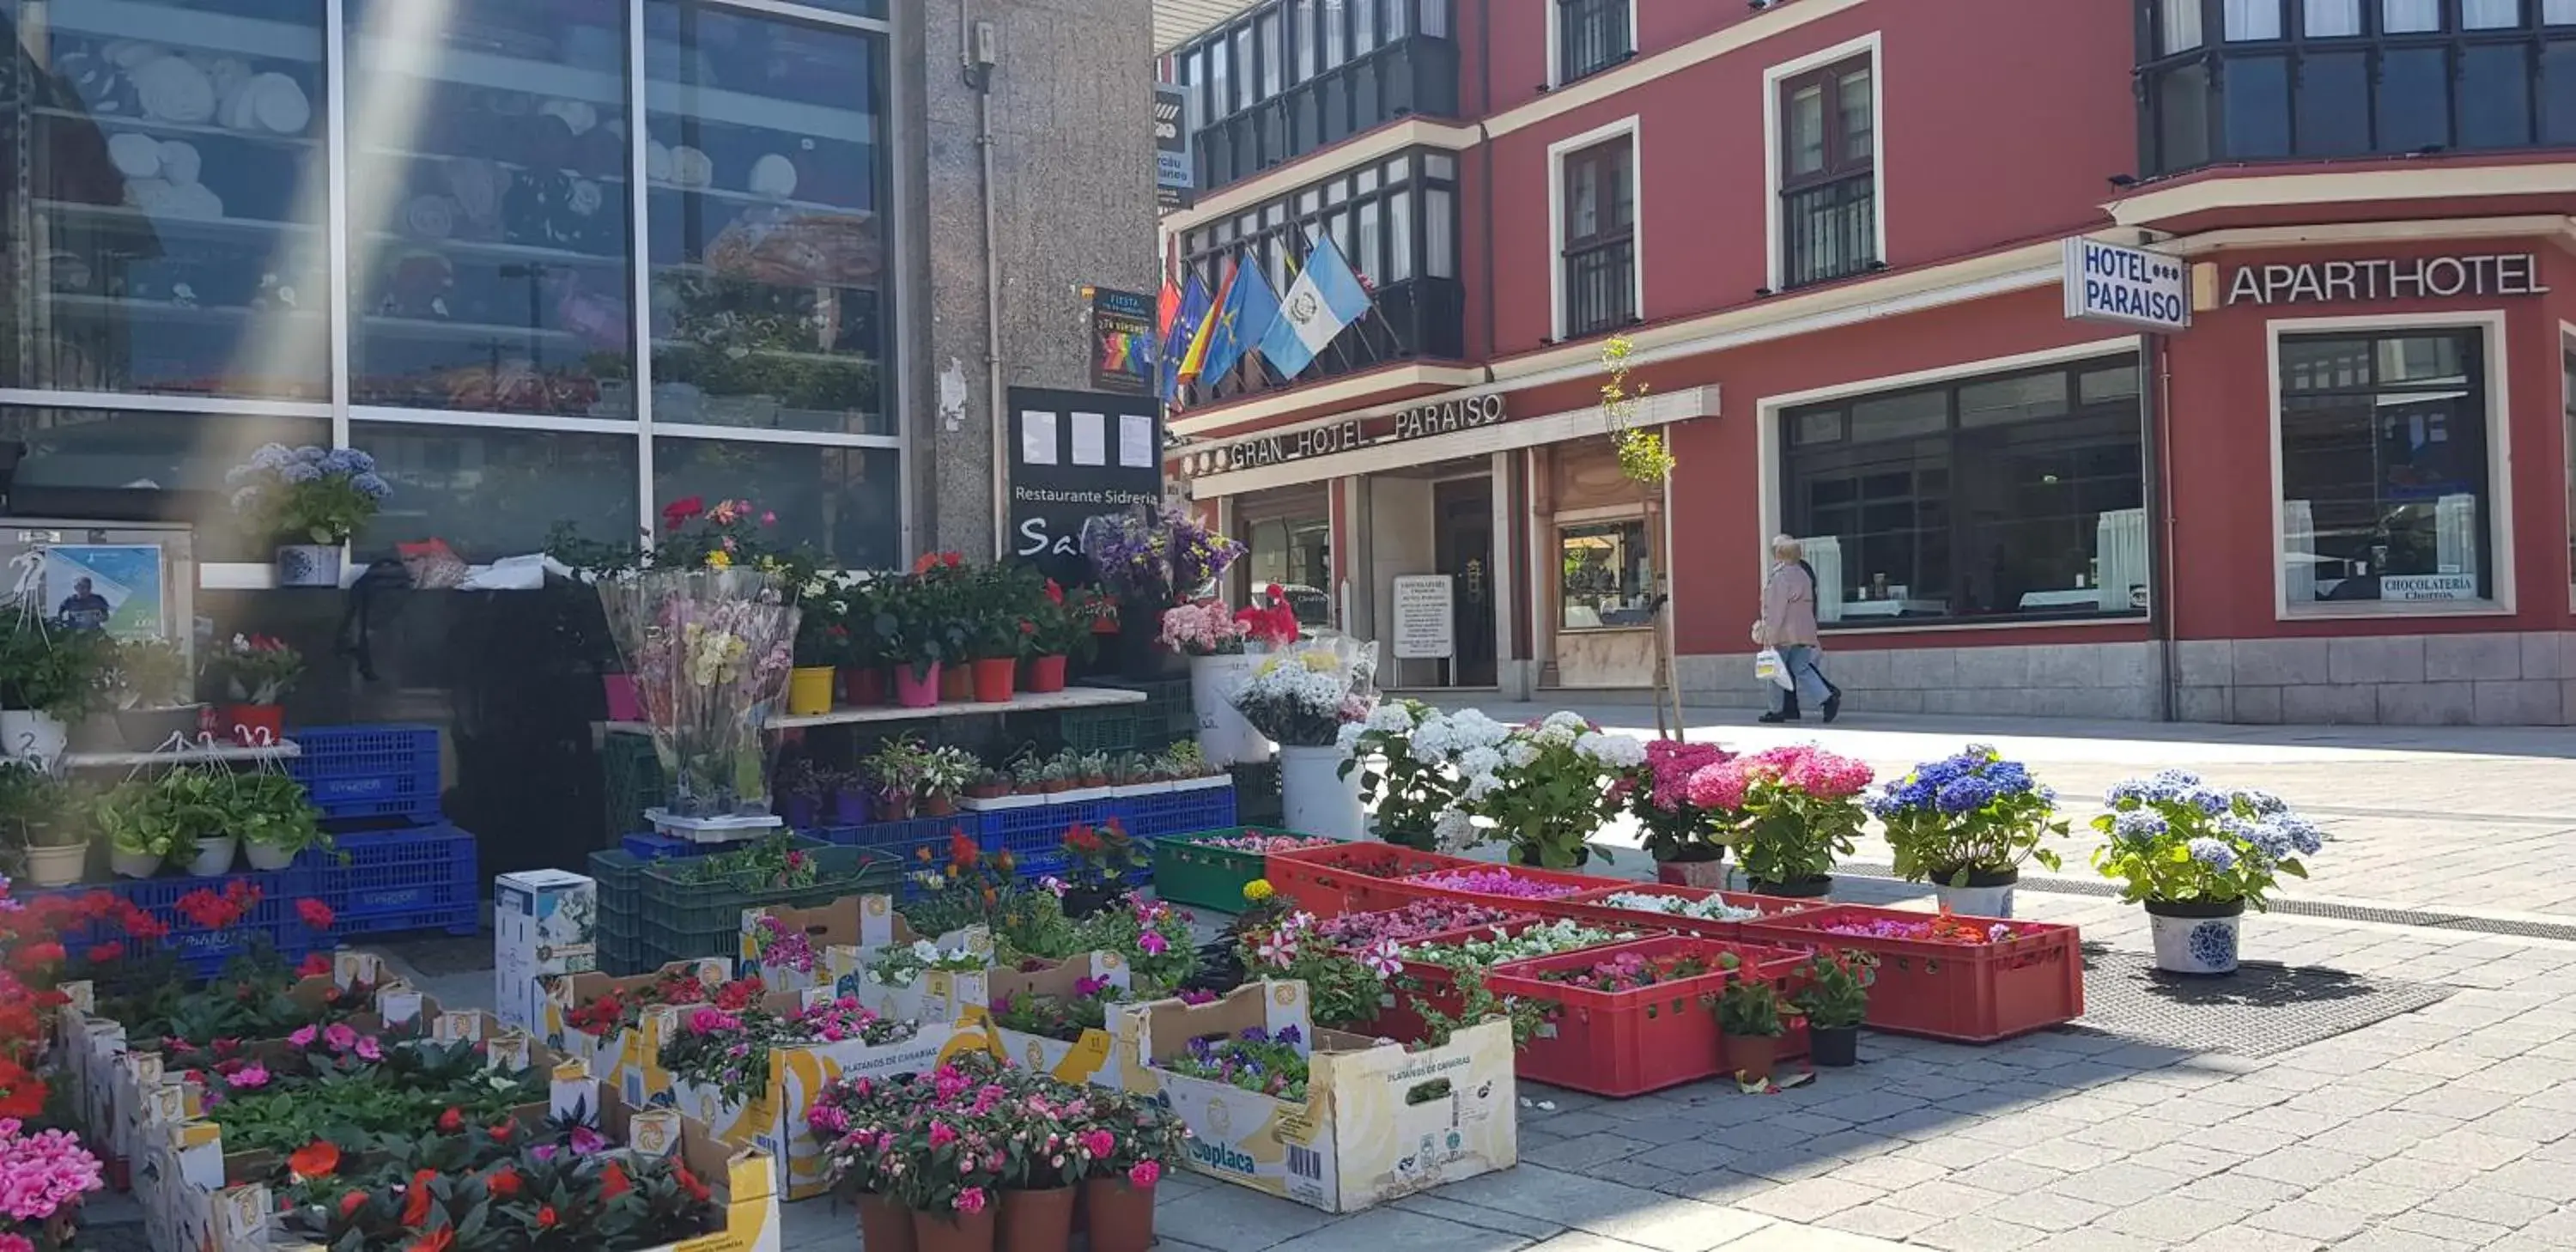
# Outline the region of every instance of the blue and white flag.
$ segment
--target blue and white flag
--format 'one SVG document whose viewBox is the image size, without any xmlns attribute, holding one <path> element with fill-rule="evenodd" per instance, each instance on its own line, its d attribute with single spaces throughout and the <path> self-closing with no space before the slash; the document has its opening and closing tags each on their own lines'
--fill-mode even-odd
<svg viewBox="0 0 2576 1252">
<path fill-rule="evenodd" d="M 1259 343 L 1264 359 L 1285 377 L 1294 380 L 1342 330 L 1368 313 L 1374 301 L 1327 232 L 1318 240 L 1281 305 L 1279 316 Z"/>
</svg>

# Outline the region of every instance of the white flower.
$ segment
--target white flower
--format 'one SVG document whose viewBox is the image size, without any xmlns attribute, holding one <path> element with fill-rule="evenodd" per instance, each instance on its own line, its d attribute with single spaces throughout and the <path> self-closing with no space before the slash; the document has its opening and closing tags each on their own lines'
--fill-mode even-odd
<svg viewBox="0 0 2576 1252">
<path fill-rule="evenodd" d="M 1386 703 L 1372 711 L 1366 723 L 1366 730 L 1384 733 L 1397 734 L 1410 732 L 1414 727 L 1414 721 L 1406 707 L 1398 703 Z"/>
<path fill-rule="evenodd" d="M 1478 746 L 1470 748 L 1458 755 L 1457 764 L 1461 773 L 1471 780 L 1491 774 L 1503 764 L 1502 754 L 1492 747 Z"/>
<path fill-rule="evenodd" d="M 1452 808 L 1443 810 L 1435 822 L 1434 834 L 1437 847 L 1444 852 L 1455 852 L 1467 848 L 1475 842 L 1476 832 L 1471 819 L 1462 811 Z"/>
<path fill-rule="evenodd" d="M 1505 788 L 1503 782 L 1492 773 L 1475 775 L 1469 778 L 1462 792 L 1463 799 L 1471 802 L 1482 800 Z"/>
<path fill-rule="evenodd" d="M 915 958 L 925 962 L 929 962 L 937 960 L 940 954 L 936 945 L 931 940 L 923 939 L 915 942 L 912 946 L 912 953 Z"/>
<path fill-rule="evenodd" d="M 1550 723 L 1543 725 L 1535 731 L 1533 736 L 1540 744 L 1558 746 L 1568 746 L 1576 742 L 1582 732 L 1576 729 Z"/>
<path fill-rule="evenodd" d="M 1581 716 L 1563 710 L 1550 714 L 1542 721 L 1541 726 L 1546 729 L 1562 728 L 1580 731 L 1590 730 L 1589 723 Z"/>
<path fill-rule="evenodd" d="M 1597 762 L 1615 768 L 1632 768 L 1645 762 L 1645 749 L 1642 742 L 1630 736 L 1590 732 L 1579 738 L 1576 744 L 1577 751 Z"/>
<path fill-rule="evenodd" d="M 1516 768 L 1525 768 L 1535 762 L 1541 754 L 1541 749 L 1537 744 L 1527 739 L 1516 739 L 1504 749 L 1504 755 L 1509 764 Z"/>
<path fill-rule="evenodd" d="M 1363 726 L 1358 723 L 1343 723 L 1337 731 L 1335 746 L 1345 757 L 1356 755 L 1359 740 L 1363 732 Z"/>
</svg>

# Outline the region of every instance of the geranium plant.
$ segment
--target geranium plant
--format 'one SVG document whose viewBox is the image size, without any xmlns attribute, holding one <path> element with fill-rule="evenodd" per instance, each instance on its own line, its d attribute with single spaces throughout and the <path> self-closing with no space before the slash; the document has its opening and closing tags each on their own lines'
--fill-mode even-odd
<svg viewBox="0 0 2576 1252">
<path fill-rule="evenodd" d="M 2227 904 L 2240 901 L 2261 911 L 2279 876 L 2308 877 L 2302 858 L 2322 850 L 2323 833 L 2276 796 L 2256 790 L 2223 791 L 2182 770 L 2167 770 L 2152 777 L 2115 784 L 2104 797 L 2108 810 L 2092 822 L 2109 840 L 2093 851 L 2093 865 L 2106 876 L 2121 881 L 2123 902 Z"/>
<path fill-rule="evenodd" d="M 305 668 L 301 653 L 281 640 L 267 635 L 235 635 L 205 658 L 205 672 L 223 684 L 231 700 L 258 705 L 276 704 L 292 689 Z"/>
<path fill-rule="evenodd" d="M 1799 989 L 1793 993 L 1792 1003 L 1814 1029 L 1825 1030 L 1845 1029 L 1859 1026 L 1865 1020 L 1869 989 L 1875 985 L 1879 957 L 1864 951 L 1825 949 L 1814 954 L 1802 969 Z"/>
<path fill-rule="evenodd" d="M 1277 584 L 1268 584 L 1251 604 L 1235 612 L 1234 621 L 1247 646 L 1274 649 L 1296 642 L 1301 636 L 1302 628 L 1287 598 L 1284 588 Z"/>
<path fill-rule="evenodd" d="M 1688 788 L 1693 804 L 1730 815 L 1729 842 L 1738 849 L 1742 871 L 1757 884 L 1779 886 L 1816 883 L 1829 875 L 1838 855 L 1849 855 L 1866 816 L 1856 798 L 1872 778 L 1868 765 L 1804 744 L 1731 759 L 1694 773 Z"/>
<path fill-rule="evenodd" d="M 1946 758 L 1921 764 L 1902 778 L 1879 787 L 1868 799 L 1867 808 L 1882 820 L 1900 877 L 1958 887 L 1970 886 L 1972 877 L 2015 875 L 2025 860 L 2034 860 L 2053 871 L 2061 866 L 2059 856 L 2041 842 L 2050 835 L 2066 836 L 2068 824 L 2055 818 L 2054 792 L 2038 784 L 2022 764 L 2004 759 L 1991 747 L 1978 745 Z"/>
</svg>

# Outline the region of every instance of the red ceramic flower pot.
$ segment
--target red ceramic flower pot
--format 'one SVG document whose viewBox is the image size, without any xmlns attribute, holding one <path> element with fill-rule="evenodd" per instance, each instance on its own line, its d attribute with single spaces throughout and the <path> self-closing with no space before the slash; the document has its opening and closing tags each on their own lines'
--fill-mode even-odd
<svg viewBox="0 0 2576 1252">
<path fill-rule="evenodd" d="M 1153 1187 L 1134 1187 L 1126 1178 L 1095 1178 L 1084 1181 L 1082 1201 L 1091 1252 L 1148 1252 L 1154 1242 L 1154 1215 L 1155 1193 Z"/>
<path fill-rule="evenodd" d="M 918 1247 L 912 1213 L 901 1203 L 873 1193 L 862 1193 L 857 1198 L 858 1221 L 863 1247 L 869 1252 L 915 1252 Z"/>
<path fill-rule="evenodd" d="M 1007 703 L 1012 699 L 1017 662 L 1013 657 L 974 660 L 972 668 L 973 694 L 975 701 L 983 703 Z"/>
</svg>

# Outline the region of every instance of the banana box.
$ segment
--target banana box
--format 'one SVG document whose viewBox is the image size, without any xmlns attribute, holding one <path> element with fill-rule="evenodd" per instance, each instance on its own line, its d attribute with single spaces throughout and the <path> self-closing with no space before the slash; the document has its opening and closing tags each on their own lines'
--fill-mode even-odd
<svg viewBox="0 0 2576 1252">
<path fill-rule="evenodd" d="M 1159 1098 L 1191 1129 L 1187 1163 L 1193 1171 L 1332 1213 L 1346 1213 L 1517 1164 L 1514 1052 L 1508 1022 L 1493 1020 L 1459 1030 L 1447 1044 L 1411 1052 L 1402 1044 L 1311 1028 L 1306 986 L 1300 981 L 1249 984 L 1210 1004 L 1192 1006 L 1176 999 L 1111 1008 L 1126 1090 Z M 1310 1066 L 1305 1099 L 1283 1099 L 1172 1071 L 1163 1065 L 1189 1053 L 1193 1040 L 1240 1037 L 1251 1029 L 1303 1052 Z"/>
<path fill-rule="evenodd" d="M 1005 1061 L 1071 1084 L 1091 1084 L 1114 1090 L 1123 1090 L 1124 1074 L 1111 1032 L 1105 1027 L 1083 1029 L 1073 1041 L 1006 1028 L 996 1017 L 992 1030 L 996 1053 Z M 1013 996 L 1048 996 L 1073 999 L 1083 984 L 1098 982 L 1123 991 L 1130 986 L 1130 971 L 1123 955 L 1113 952 L 1094 952 L 1033 971 L 995 970 L 989 991 L 996 1014 Z"/>
<path fill-rule="evenodd" d="M 571 1024 L 578 1010 L 613 995 L 625 995 L 672 975 L 692 975 L 708 988 L 720 986 L 731 978 L 731 962 L 722 956 L 670 963 L 655 971 L 622 977 L 590 971 L 546 979 L 541 1029 L 533 1032 L 558 1054 L 582 1061 L 599 1080 L 615 1087 L 630 1107 L 645 1107 L 668 1087 L 667 1077 L 660 1073 L 655 1050 L 643 1045 L 640 1027 L 630 1027 L 595 1036 Z"/>
</svg>

